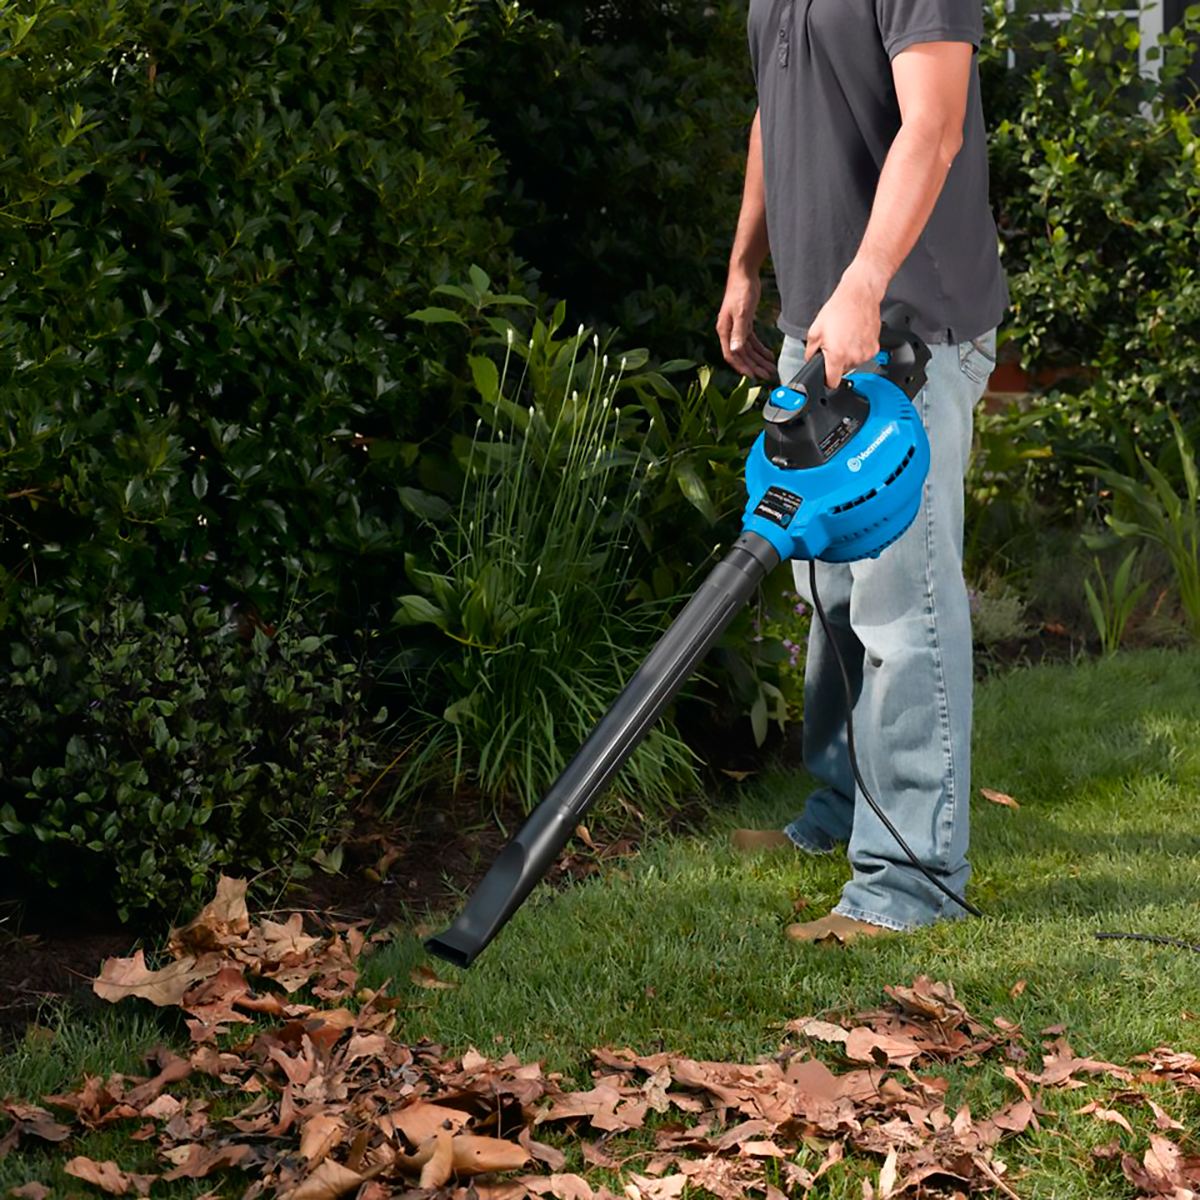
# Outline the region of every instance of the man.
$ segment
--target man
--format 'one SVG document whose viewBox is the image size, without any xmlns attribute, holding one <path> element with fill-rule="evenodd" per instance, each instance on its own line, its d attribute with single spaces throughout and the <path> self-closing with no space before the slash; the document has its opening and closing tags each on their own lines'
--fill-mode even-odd
<svg viewBox="0 0 1200 1200">
<path fill-rule="evenodd" d="M 774 357 L 753 331 L 761 267 L 770 251 L 781 295 L 779 378 L 786 383 L 817 350 L 823 351 L 828 385 L 876 353 L 882 303 L 901 300 L 915 310 L 914 328 L 932 347 L 927 386 L 915 402 L 931 442 L 931 468 L 917 520 L 880 558 L 847 565 L 818 563 L 818 588 L 851 678 L 855 740 L 863 776 L 878 803 L 927 869 L 959 896 L 967 884 L 972 686 L 971 628 L 962 568 L 963 483 L 972 437 L 972 414 L 995 360 L 995 332 L 1008 300 L 988 198 L 987 156 L 975 54 L 983 34 L 980 0 L 751 0 L 748 31 L 759 102 L 751 133 L 742 206 L 717 328 L 726 360 L 745 375 L 764 380 L 775 375 Z M 747 849 L 782 844 L 821 854 L 845 842 L 853 873 L 831 915 L 787 928 L 798 942 L 835 937 L 838 941 L 920 926 L 963 911 L 917 871 L 859 793 L 848 757 L 843 679 L 825 636 L 814 619 L 806 667 L 803 757 L 820 784 L 785 831 L 739 831 L 734 842 Z M 808 594 L 807 564 L 796 564 L 797 587 Z"/>
</svg>

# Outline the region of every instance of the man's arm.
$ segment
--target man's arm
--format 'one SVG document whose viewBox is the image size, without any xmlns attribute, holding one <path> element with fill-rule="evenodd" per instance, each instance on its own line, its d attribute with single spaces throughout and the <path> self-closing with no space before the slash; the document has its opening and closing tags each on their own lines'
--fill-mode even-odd
<svg viewBox="0 0 1200 1200">
<path fill-rule="evenodd" d="M 774 357 L 756 336 L 753 324 L 761 293 L 760 272 L 768 253 L 768 245 L 760 111 L 756 113 L 751 129 L 742 204 L 730 264 L 725 294 L 716 326 L 725 359 L 744 375 L 762 379 L 770 378 L 774 372 Z"/>
<path fill-rule="evenodd" d="M 806 350 L 809 359 L 819 350 L 824 351 L 828 386 L 835 386 L 846 371 L 878 353 L 879 314 L 887 286 L 911 251 L 931 215 L 962 140 L 973 50 L 967 42 L 920 43 L 898 53 L 891 63 L 902 123 L 884 163 L 866 230 L 856 256 L 844 272 L 839 285 L 811 324 Z"/>
</svg>

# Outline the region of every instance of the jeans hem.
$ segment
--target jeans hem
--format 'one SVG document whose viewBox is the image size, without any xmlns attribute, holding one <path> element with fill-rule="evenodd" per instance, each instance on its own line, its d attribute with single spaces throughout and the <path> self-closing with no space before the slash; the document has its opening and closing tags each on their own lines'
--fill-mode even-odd
<svg viewBox="0 0 1200 1200">
<path fill-rule="evenodd" d="M 812 855 L 823 856 L 831 855 L 837 850 L 838 846 L 836 842 L 830 846 L 820 846 L 811 841 L 795 830 L 793 825 L 789 825 L 784 828 L 785 834 L 797 849 Z"/>
<path fill-rule="evenodd" d="M 896 932 L 910 932 L 920 926 L 900 923 L 895 920 L 839 903 L 832 911 L 837 914 Z"/>
</svg>

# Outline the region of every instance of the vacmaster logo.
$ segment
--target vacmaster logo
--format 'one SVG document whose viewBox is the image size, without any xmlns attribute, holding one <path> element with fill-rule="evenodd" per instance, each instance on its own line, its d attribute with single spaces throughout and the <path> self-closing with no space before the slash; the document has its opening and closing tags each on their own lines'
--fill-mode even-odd
<svg viewBox="0 0 1200 1200">
<path fill-rule="evenodd" d="M 847 467 L 853 474 L 861 470 L 864 460 L 871 456 L 878 447 L 887 439 L 898 432 L 898 427 L 894 421 L 888 424 L 870 445 L 858 454 L 847 459 Z"/>
</svg>

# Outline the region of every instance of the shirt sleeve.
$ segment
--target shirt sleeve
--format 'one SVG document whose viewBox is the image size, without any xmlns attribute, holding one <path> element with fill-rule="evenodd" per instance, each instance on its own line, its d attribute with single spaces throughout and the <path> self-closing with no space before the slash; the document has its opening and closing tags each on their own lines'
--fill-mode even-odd
<svg viewBox="0 0 1200 1200">
<path fill-rule="evenodd" d="M 916 44 L 943 41 L 970 43 L 977 51 L 983 39 L 983 13 L 981 0 L 875 0 L 876 17 L 883 45 L 890 60 L 903 50 Z"/>
</svg>

